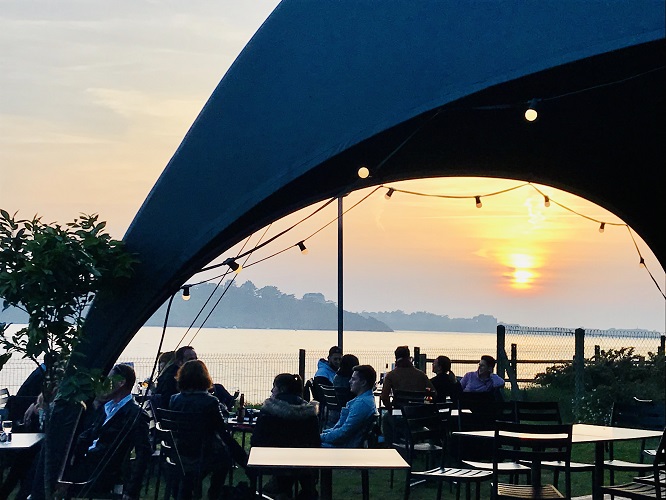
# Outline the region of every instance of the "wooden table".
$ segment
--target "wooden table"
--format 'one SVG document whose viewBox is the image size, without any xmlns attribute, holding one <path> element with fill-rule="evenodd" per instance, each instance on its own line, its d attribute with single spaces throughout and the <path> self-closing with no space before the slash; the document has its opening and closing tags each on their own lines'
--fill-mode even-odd
<svg viewBox="0 0 666 500">
<path fill-rule="evenodd" d="M 45 433 L 12 433 L 12 440 L 9 442 L 0 443 L 0 452 L 18 450 L 23 450 L 31 448 L 39 443 L 45 437 Z"/>
<path fill-rule="evenodd" d="M 285 448 L 253 447 L 250 451 L 248 462 L 248 467 L 257 469 L 260 476 L 262 468 L 276 469 L 283 468 L 287 469 L 298 468 L 304 468 L 317 469 L 321 471 L 320 493 L 323 500 L 330 500 L 332 496 L 332 469 L 349 469 L 362 471 L 363 498 L 367 500 L 369 495 L 368 469 L 401 469 L 409 471 L 409 465 L 395 449 L 354 449 L 332 448 Z"/>
<path fill-rule="evenodd" d="M 603 426 L 587 424 L 574 424 L 572 427 L 572 443 L 595 443 L 595 455 L 592 496 L 594 500 L 603 500 L 603 496 L 601 492 L 604 476 L 604 444 L 608 442 L 661 437 L 663 431 L 656 431 L 619 427 Z M 494 430 L 486 431 L 465 431 L 453 432 L 454 435 L 463 435 L 487 438 L 494 438 Z"/>
</svg>

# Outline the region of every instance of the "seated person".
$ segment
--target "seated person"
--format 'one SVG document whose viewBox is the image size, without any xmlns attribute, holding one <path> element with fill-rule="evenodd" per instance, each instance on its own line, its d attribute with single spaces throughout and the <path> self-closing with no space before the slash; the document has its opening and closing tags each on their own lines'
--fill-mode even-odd
<svg viewBox="0 0 666 500">
<path fill-rule="evenodd" d="M 341 406 L 344 406 L 349 400 L 353 399 L 354 395 L 350 389 L 350 381 L 354 367 L 360 364 L 359 360 L 354 354 L 346 354 L 342 356 L 340 366 L 334 378 L 333 383 L 338 400 Z"/>
<path fill-rule="evenodd" d="M 505 381 L 493 372 L 496 363 L 494 358 L 489 355 L 482 355 L 476 371 L 469 372 L 464 375 L 460 382 L 463 392 L 490 392 L 497 391 L 505 385 Z"/>
<path fill-rule="evenodd" d="M 171 397 L 168 408 L 174 411 L 200 413 L 202 418 L 195 424 L 201 427 L 208 437 L 203 443 L 203 450 L 200 443 L 176 443 L 183 458 L 183 464 L 190 467 L 180 485 L 180 492 L 177 498 L 192 499 L 195 483 L 196 471 L 202 471 L 204 476 L 210 473 L 211 477 L 208 493 L 208 498 L 218 498 L 221 494 L 226 474 L 231 469 L 232 463 L 231 457 L 244 468 L 247 464 L 247 456 L 228 432 L 220 407 L 218 399 L 209 392 L 213 384 L 206 366 L 202 361 L 194 359 L 186 362 L 179 369 L 176 376 L 179 392 Z"/>
<path fill-rule="evenodd" d="M 210 391 L 214 396 L 218 399 L 222 409 L 223 413 L 227 414 L 229 409 L 232 409 L 239 395 L 239 391 L 237 389 L 234 394 L 229 393 L 223 385 L 218 383 L 215 383 Z"/>
<path fill-rule="evenodd" d="M 132 397 L 131 391 L 136 381 L 134 369 L 130 365 L 118 364 L 113 367 L 108 375 L 112 382 L 111 391 L 105 395 L 106 403 L 98 407 L 92 425 L 81 433 L 77 440 L 73 465 L 63 478 L 68 481 L 83 482 L 92 480 L 91 491 L 111 489 L 122 475 L 123 463 L 133 448 L 135 452 L 135 459 L 131 461 L 131 474 L 124 486 L 123 499 L 138 498 L 144 473 L 151 455 L 151 446 L 149 440 L 149 418 Z"/>
<path fill-rule="evenodd" d="M 181 346 L 175 353 L 173 362 L 169 364 L 162 370 L 157 378 L 157 384 L 151 399 L 157 408 L 168 408 L 171 396 L 178 392 L 178 388 L 176 378 L 177 373 L 181 366 L 188 361 L 197 359 L 197 354 L 192 346 Z"/>
<path fill-rule="evenodd" d="M 303 382 L 300 375 L 284 373 L 276 375 L 270 397 L 264 401 L 251 440 L 251 446 L 274 447 L 293 447 L 297 448 L 320 447 L 319 423 L 315 407 L 302 399 L 303 389 Z M 312 471 L 298 471 L 297 478 L 301 485 L 302 492 L 298 498 L 318 498 L 315 486 L 316 481 Z M 274 475 L 275 486 L 266 490 L 267 493 L 290 494 L 295 476 L 291 475 Z"/>
<path fill-rule="evenodd" d="M 393 405 L 391 397 L 392 391 L 404 391 L 425 392 L 427 388 L 434 392 L 436 391 L 430 380 L 424 372 L 414 367 L 408 346 L 398 346 L 395 351 L 395 368 L 385 375 L 380 397 L 381 401 L 388 411 L 389 415 Z"/>
<path fill-rule="evenodd" d="M 433 371 L 436 375 L 430 380 L 436 391 L 436 395 L 435 402 L 446 402 L 448 396 L 454 404 L 457 402 L 458 396 L 462 389 L 455 375 L 451 370 L 451 360 L 446 356 L 438 356 L 433 363 Z"/>
<path fill-rule="evenodd" d="M 322 432 L 321 437 L 322 447 L 357 448 L 363 444 L 364 432 L 370 419 L 377 413 L 373 391 L 376 380 L 376 372 L 371 365 L 358 365 L 353 368 L 353 372 L 350 382 L 351 391 L 356 397 L 349 401 L 341 411 L 339 419 L 335 426 Z"/>
</svg>

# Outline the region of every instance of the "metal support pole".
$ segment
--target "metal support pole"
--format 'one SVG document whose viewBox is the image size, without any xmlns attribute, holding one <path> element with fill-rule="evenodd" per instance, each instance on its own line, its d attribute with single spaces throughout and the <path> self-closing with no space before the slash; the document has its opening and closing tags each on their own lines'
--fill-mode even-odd
<svg viewBox="0 0 666 500">
<path fill-rule="evenodd" d="M 580 414 L 580 402 L 585 393 L 584 382 L 584 370 L 585 366 L 584 349 L 585 330 L 579 328 L 575 330 L 575 346 L 574 363 L 575 379 L 574 418 L 578 421 Z"/>
<path fill-rule="evenodd" d="M 505 353 L 505 343 L 506 329 L 504 325 L 497 325 L 496 331 L 497 333 L 496 339 L 497 345 L 497 353 L 496 357 L 498 364 L 497 369 L 497 373 L 500 378 L 505 379 L 506 373 L 506 366 L 504 362 L 505 356 L 502 356 L 502 353 Z"/>
<path fill-rule="evenodd" d="M 337 344 L 344 352 L 343 345 L 343 333 L 344 329 L 343 324 L 343 249 L 343 198 L 341 195 L 338 199 L 338 340 Z"/>
<path fill-rule="evenodd" d="M 306 351 L 303 349 L 299 349 L 299 374 L 304 382 L 306 380 L 305 375 L 305 359 Z"/>
</svg>

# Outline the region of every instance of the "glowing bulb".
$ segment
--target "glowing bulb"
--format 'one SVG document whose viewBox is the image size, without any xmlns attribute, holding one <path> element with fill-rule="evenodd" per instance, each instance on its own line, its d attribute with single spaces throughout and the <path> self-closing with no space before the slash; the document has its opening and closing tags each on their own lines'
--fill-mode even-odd
<svg viewBox="0 0 666 500">
<path fill-rule="evenodd" d="M 224 265 L 228 265 L 232 271 L 233 271 L 237 274 L 242 270 L 242 266 L 236 262 L 233 258 L 227 258 L 223 263 Z"/>
<path fill-rule="evenodd" d="M 548 196 L 546 195 L 544 195 L 544 205 L 545 207 L 549 207 L 550 205 L 550 201 Z"/>
<path fill-rule="evenodd" d="M 599 232 L 602 233 L 604 232 L 605 228 L 605 223 L 603 222 L 602 221 L 599 228 Z"/>
<path fill-rule="evenodd" d="M 639 266 L 644 267 L 645 267 L 645 261 L 643 257 L 642 256 L 640 257 Z"/>
<path fill-rule="evenodd" d="M 182 289 L 182 299 L 186 301 L 190 300 L 191 296 L 190 295 L 190 287 L 188 286 L 184 286 Z"/>
<path fill-rule="evenodd" d="M 363 166 L 359 168 L 357 173 L 358 173 L 359 178 L 363 179 L 367 178 L 370 174 L 370 172 L 368 168 L 364 166 Z"/>
<path fill-rule="evenodd" d="M 303 255 L 307 255 L 308 254 L 308 250 L 303 241 L 302 241 L 297 244 L 297 245 Z"/>
<path fill-rule="evenodd" d="M 481 196 L 475 196 L 476 206 L 477 208 L 481 208 L 482 207 L 482 203 L 480 197 Z"/>
<path fill-rule="evenodd" d="M 385 199 L 390 200 L 391 197 L 395 191 L 393 188 L 389 188 L 386 194 L 385 195 Z"/>
<path fill-rule="evenodd" d="M 539 101 L 538 99 L 531 99 L 528 105 L 528 109 L 525 112 L 524 116 L 527 121 L 532 122 L 536 120 L 538 116 L 537 109 L 536 111 L 537 105 Z"/>
</svg>

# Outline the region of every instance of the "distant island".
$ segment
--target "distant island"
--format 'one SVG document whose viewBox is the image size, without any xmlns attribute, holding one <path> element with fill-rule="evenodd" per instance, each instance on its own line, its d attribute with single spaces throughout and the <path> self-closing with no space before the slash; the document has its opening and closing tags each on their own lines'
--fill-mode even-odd
<svg viewBox="0 0 666 500">
<path fill-rule="evenodd" d="M 337 304 L 332 301 L 327 301 L 322 293 L 307 293 L 300 299 L 291 294 L 285 294 L 272 285 L 258 288 L 249 280 L 238 286 L 232 283 L 215 309 L 211 311 L 226 288 L 227 282 L 218 288 L 213 284 L 203 284 L 192 288 L 190 301 L 184 301 L 179 298 L 173 301 L 169 319 L 169 326 L 189 327 L 195 317 L 202 311 L 195 323 L 197 327 L 206 319 L 205 327 L 219 328 L 310 330 L 336 330 L 338 322 Z M 396 330 L 495 333 L 498 322 L 495 317 L 488 315 L 478 315 L 471 318 L 452 318 L 427 312 L 406 313 L 398 310 L 390 312 L 366 312 L 356 313 L 344 311 L 343 316 L 344 330 L 349 331 L 371 331 L 390 332 Z M 27 322 L 27 313 L 11 307 L 0 313 L 0 322 L 23 324 Z M 163 304 L 147 322 L 145 326 L 162 326 L 167 304 Z"/>
</svg>

